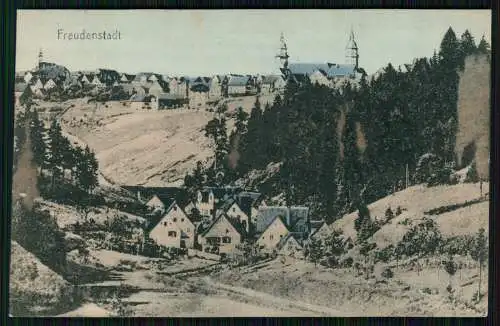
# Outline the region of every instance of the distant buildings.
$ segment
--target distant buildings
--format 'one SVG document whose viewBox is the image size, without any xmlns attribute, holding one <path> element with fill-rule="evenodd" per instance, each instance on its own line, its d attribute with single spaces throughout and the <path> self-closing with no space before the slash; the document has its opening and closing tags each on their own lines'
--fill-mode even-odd
<svg viewBox="0 0 500 326">
<path fill-rule="evenodd" d="M 318 84 L 333 88 L 340 86 L 343 82 L 348 80 L 353 81 L 359 80 L 364 72 L 359 66 L 359 51 L 358 46 L 355 40 L 354 33 L 351 31 L 345 54 L 346 58 L 346 63 L 333 63 L 289 62 L 289 56 L 286 43 L 283 34 L 281 36 L 281 47 L 276 57 L 280 59 L 281 65 L 280 69 L 285 80 L 291 82 L 300 84 L 307 80 L 313 84 Z"/>
</svg>

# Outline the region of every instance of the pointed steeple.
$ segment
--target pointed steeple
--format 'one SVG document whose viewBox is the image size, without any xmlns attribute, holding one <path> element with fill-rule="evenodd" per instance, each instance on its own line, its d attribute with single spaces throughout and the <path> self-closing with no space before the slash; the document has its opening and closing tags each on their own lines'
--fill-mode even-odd
<svg viewBox="0 0 500 326">
<path fill-rule="evenodd" d="M 44 62 L 43 56 L 43 52 L 41 48 L 40 48 L 38 56 L 38 67 L 39 69 L 42 68 L 42 62 Z"/>
<path fill-rule="evenodd" d="M 359 59 L 358 46 L 356 42 L 354 32 L 352 26 L 348 42 L 346 48 L 346 63 L 350 64 L 355 66 L 356 69 L 359 68 Z"/>
<path fill-rule="evenodd" d="M 289 56 L 287 51 L 287 47 L 283 32 L 282 32 L 280 36 L 280 49 L 276 57 L 280 59 L 281 66 L 280 68 L 283 73 L 287 76 L 288 68 L 288 60 Z"/>
</svg>

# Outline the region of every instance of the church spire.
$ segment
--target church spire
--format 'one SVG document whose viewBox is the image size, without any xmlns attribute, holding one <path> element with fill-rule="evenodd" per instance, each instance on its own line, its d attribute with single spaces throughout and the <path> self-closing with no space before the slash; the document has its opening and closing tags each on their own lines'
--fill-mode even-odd
<svg viewBox="0 0 500 326">
<path fill-rule="evenodd" d="M 287 51 L 287 47 L 284 36 L 283 32 L 282 31 L 280 38 L 280 42 L 281 44 L 280 49 L 276 57 L 280 59 L 281 66 L 281 70 L 285 75 L 286 77 L 288 70 L 288 60 L 289 56 Z"/>
<path fill-rule="evenodd" d="M 42 62 L 44 62 L 43 56 L 43 52 L 41 48 L 40 48 L 38 56 L 38 68 L 40 69 L 42 66 Z"/>
<path fill-rule="evenodd" d="M 350 33 L 349 40 L 346 47 L 346 63 L 350 64 L 355 66 L 356 69 L 359 68 L 359 59 L 358 46 L 355 40 L 354 32 L 351 26 L 351 31 Z"/>
</svg>

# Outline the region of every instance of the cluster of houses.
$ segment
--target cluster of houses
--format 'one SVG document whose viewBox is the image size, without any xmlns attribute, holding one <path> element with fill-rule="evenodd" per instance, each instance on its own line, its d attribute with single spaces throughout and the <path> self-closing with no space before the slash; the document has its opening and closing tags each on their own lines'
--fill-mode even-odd
<svg viewBox="0 0 500 326">
<path fill-rule="evenodd" d="M 61 92 L 83 89 L 88 91 L 92 94 L 109 91 L 120 91 L 123 97 L 119 100 L 128 100 L 130 105 L 138 108 L 167 109 L 187 106 L 192 108 L 196 108 L 208 103 L 216 102 L 222 98 L 227 97 L 254 95 L 259 93 L 268 94 L 282 91 L 286 83 L 283 76 L 277 75 L 242 75 L 234 74 L 190 77 L 186 76 L 171 76 L 150 72 L 143 72 L 135 74 L 122 73 L 109 69 L 98 69 L 94 71 L 84 71 L 70 72 L 64 67 L 51 63 L 46 62 L 40 52 L 38 66 L 33 70 L 16 73 L 15 82 L 16 97 L 20 96 L 26 90 L 36 97 L 42 98 L 52 91 L 57 90 Z M 57 66 L 62 73 L 46 73 Z"/>
<path fill-rule="evenodd" d="M 207 187 L 197 193 L 195 198 L 182 205 L 175 199 L 168 194 L 151 193 L 144 199 L 144 193 L 138 192 L 138 197 L 149 209 L 147 235 L 159 245 L 169 247 L 197 249 L 206 252 L 229 256 L 238 251 L 239 245 L 245 242 L 255 245 L 263 253 L 277 253 L 302 258 L 304 254 L 304 247 L 311 234 L 321 226 L 321 221 L 311 221 L 308 207 L 300 206 L 269 206 L 263 199 L 260 193 L 247 191 L 232 187 L 218 188 Z"/>
</svg>

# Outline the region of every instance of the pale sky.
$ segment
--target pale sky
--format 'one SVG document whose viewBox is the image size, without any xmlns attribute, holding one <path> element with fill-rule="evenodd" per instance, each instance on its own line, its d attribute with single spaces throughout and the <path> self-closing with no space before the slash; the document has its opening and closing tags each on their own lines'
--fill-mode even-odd
<svg viewBox="0 0 500 326">
<path fill-rule="evenodd" d="M 359 48 L 359 64 L 370 74 L 391 62 L 395 67 L 410 62 L 416 57 L 431 56 L 440 43 L 447 29 L 451 26 L 459 37 L 467 28 L 478 42 L 483 34 L 491 45 L 491 10 L 485 10 L 147 10 L 19 10 L 17 17 L 17 44 L 16 71 L 32 69 L 37 64 L 39 48 L 43 49 L 45 60 L 63 65 L 72 71 L 106 68 L 128 73 L 153 72 L 170 75 L 206 75 L 230 73 L 268 74 L 278 72 L 279 63 L 275 56 L 278 52 L 280 33 L 284 33 L 287 43 L 291 62 L 345 62 L 345 48 L 351 27 L 354 31 Z M 58 29 L 68 32 L 112 32 L 119 29 L 121 40 L 58 40 Z"/>
</svg>

